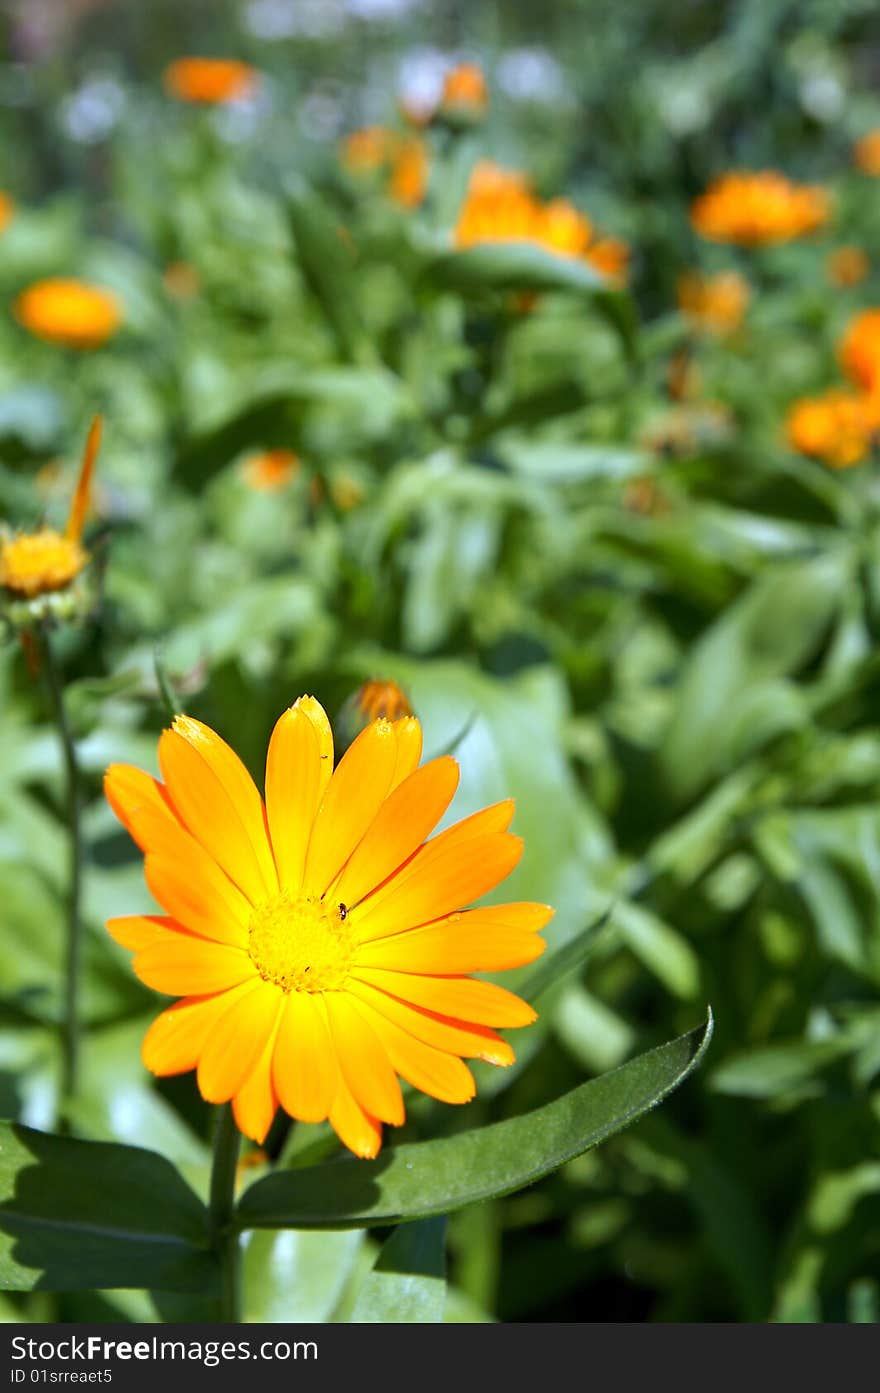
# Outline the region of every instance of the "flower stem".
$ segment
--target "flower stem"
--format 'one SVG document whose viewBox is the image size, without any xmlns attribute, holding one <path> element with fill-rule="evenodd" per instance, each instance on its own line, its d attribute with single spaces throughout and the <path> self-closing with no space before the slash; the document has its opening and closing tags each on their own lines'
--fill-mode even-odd
<svg viewBox="0 0 880 1393">
<path fill-rule="evenodd" d="M 42 620 L 38 630 L 53 715 L 62 751 L 65 771 L 65 805 L 69 836 L 69 865 L 67 891 L 67 926 L 62 1023 L 62 1060 L 61 1105 L 62 1121 L 68 1121 L 67 1114 L 78 1089 L 80 1046 L 80 991 L 82 970 L 82 928 L 80 906 L 82 885 L 83 847 L 81 820 L 80 778 L 74 740 L 66 710 L 62 677 L 54 656 L 48 622 Z"/>
<path fill-rule="evenodd" d="M 241 1137 L 230 1104 L 221 1106 L 218 1112 L 214 1144 L 209 1203 L 209 1214 L 213 1246 L 219 1263 L 221 1276 L 220 1319 L 229 1322 L 241 1322 L 241 1254 L 239 1237 L 232 1227 L 235 1203 L 235 1183 Z"/>
</svg>

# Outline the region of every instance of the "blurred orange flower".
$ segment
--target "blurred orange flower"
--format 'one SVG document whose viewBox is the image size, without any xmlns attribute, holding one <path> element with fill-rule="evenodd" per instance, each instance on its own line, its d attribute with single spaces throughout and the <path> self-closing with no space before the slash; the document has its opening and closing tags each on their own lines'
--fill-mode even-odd
<svg viewBox="0 0 880 1393">
<path fill-rule="evenodd" d="M 72 278 L 50 278 L 33 283 L 18 296 L 13 307 L 16 317 L 23 326 L 37 337 L 47 341 L 83 350 L 98 348 L 116 333 L 122 322 L 121 304 L 115 294 L 105 288 Z"/>
<path fill-rule="evenodd" d="M 355 695 L 355 704 L 358 711 L 368 722 L 383 718 L 393 721 L 413 715 L 413 710 L 407 695 L 401 687 L 392 680 L 375 679 L 363 683 Z"/>
<path fill-rule="evenodd" d="M 290 449 L 277 449 L 247 456 L 242 465 L 242 476 L 247 487 L 256 492 L 277 492 L 286 486 L 300 469 L 300 458 Z"/>
<path fill-rule="evenodd" d="M 486 111 L 488 104 L 488 90 L 485 75 L 480 67 L 473 63 L 462 63 L 447 72 L 444 80 L 440 111 L 448 115 L 480 116 Z"/>
<path fill-rule="evenodd" d="M 841 342 L 839 352 L 841 364 L 846 375 L 855 383 L 870 392 L 880 388 L 880 309 L 868 309 L 855 316 L 851 321 Z"/>
<path fill-rule="evenodd" d="M 830 197 L 823 187 L 795 184 L 779 171 L 766 170 L 757 172 L 733 171 L 719 177 L 691 206 L 691 221 L 697 232 L 710 240 L 752 247 L 784 243 L 815 230 L 827 221 L 830 210 Z"/>
<path fill-rule="evenodd" d="M 856 165 L 862 172 L 875 177 L 880 176 L 880 129 L 875 129 L 865 134 L 855 145 L 853 151 L 853 158 Z"/>
<path fill-rule="evenodd" d="M 629 251 L 625 243 L 612 238 L 596 239 L 590 219 L 566 199 L 560 198 L 544 203 L 535 196 L 528 180 L 522 173 L 503 169 L 488 161 L 481 161 L 475 166 L 454 232 L 455 243 L 460 249 L 486 242 L 526 241 L 537 244 L 552 254 L 585 260 L 614 280 L 622 280 L 626 273 Z"/>
<path fill-rule="evenodd" d="M 252 93 L 258 82 L 258 73 L 252 66 L 239 60 L 193 57 L 184 57 L 173 62 L 165 69 L 164 80 L 166 90 L 175 97 L 186 102 L 209 105 L 223 104 L 243 99 Z"/>
<path fill-rule="evenodd" d="M 826 261 L 826 271 L 829 281 L 834 285 L 844 288 L 856 285 L 866 278 L 870 270 L 870 261 L 865 251 L 855 245 L 847 245 L 839 248 L 829 254 Z"/>
<path fill-rule="evenodd" d="M 374 171 L 391 162 L 399 137 L 397 133 L 385 127 L 374 125 L 356 130 L 347 135 L 342 141 L 340 153 L 342 161 L 346 168 L 356 173 Z"/>
<path fill-rule="evenodd" d="M 392 198 L 404 208 L 417 207 L 423 200 L 427 189 L 428 179 L 428 156 L 427 149 L 422 139 L 415 135 L 402 138 L 394 154 L 388 190 Z"/>
<path fill-rule="evenodd" d="M 340 157 L 345 167 L 354 174 L 384 173 L 387 177 L 386 190 L 393 199 L 406 209 L 418 206 L 424 198 L 427 187 L 429 166 L 427 149 L 421 137 L 415 134 L 402 134 L 381 126 L 370 126 L 350 133 L 341 144 Z"/>
<path fill-rule="evenodd" d="M 4 230 L 14 216 L 15 206 L 14 202 L 10 196 L 4 192 L 0 190 L 0 233 Z"/>
<path fill-rule="evenodd" d="M 720 336 L 734 332 L 742 322 L 750 297 L 750 288 L 746 278 L 734 271 L 728 271 L 709 276 L 704 275 L 698 271 L 691 271 L 680 277 L 677 288 L 679 308 L 694 326 Z"/>
<path fill-rule="evenodd" d="M 880 423 L 880 403 L 877 398 L 839 388 L 832 388 L 820 396 L 797 400 L 789 410 L 786 423 L 786 433 L 790 445 L 802 454 L 815 458 L 836 469 L 848 468 L 860 462 L 870 451 Z"/>
</svg>

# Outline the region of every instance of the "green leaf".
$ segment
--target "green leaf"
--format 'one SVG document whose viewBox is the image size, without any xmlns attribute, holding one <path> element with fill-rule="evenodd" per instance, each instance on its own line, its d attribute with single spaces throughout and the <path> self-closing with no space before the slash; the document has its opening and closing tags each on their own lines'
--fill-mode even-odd
<svg viewBox="0 0 880 1393">
<path fill-rule="evenodd" d="M 358 1257 L 364 1235 L 358 1230 L 319 1234 L 294 1230 L 256 1233 L 249 1236 L 244 1255 L 245 1319 L 249 1322 L 281 1322 L 328 1321 L 332 1316 Z"/>
<path fill-rule="evenodd" d="M 540 291 L 564 290 L 590 293 L 608 290 L 608 279 L 585 261 L 550 253 L 537 245 L 525 241 L 513 242 L 482 243 L 465 249 L 442 254 L 429 263 L 425 273 L 434 283 L 444 288 L 464 292 L 533 290 Z"/>
<path fill-rule="evenodd" d="M 298 179 L 291 178 L 287 184 L 288 204 L 292 228 L 305 278 L 331 324 L 344 357 L 349 360 L 368 361 L 372 356 L 369 344 L 355 308 L 357 301 L 353 254 L 345 242 L 342 224 L 310 189 Z"/>
<path fill-rule="evenodd" d="M 152 1152 L 131 1147 L 64 1138 L 4 1122 L 0 1124 L 0 1288 L 8 1290 L 45 1289 L 59 1291 L 150 1286 L 179 1291 L 201 1291 L 213 1285 L 214 1267 L 208 1248 L 206 1209 L 168 1161 Z"/>
<path fill-rule="evenodd" d="M 666 1097 L 699 1064 L 712 1033 L 711 1011 L 705 1025 L 573 1090 L 553 1102 L 521 1116 L 436 1141 L 390 1148 L 374 1161 L 341 1160 L 328 1166 L 300 1169 L 288 1174 L 277 1173 L 255 1183 L 244 1195 L 237 1210 L 238 1228 L 341 1228 L 383 1224 L 447 1213 L 470 1203 L 513 1192 L 537 1180 L 625 1127 Z"/>
<path fill-rule="evenodd" d="M 511 433 L 496 442 L 497 455 L 516 473 L 539 480 L 543 483 L 563 484 L 602 479 L 624 480 L 651 472 L 653 462 L 647 453 L 631 447 L 609 444 L 583 444 L 560 440 L 536 439 Z"/>
<path fill-rule="evenodd" d="M 399 1226 L 382 1247 L 374 1267 L 363 1283 L 350 1318 L 352 1323 L 437 1323 L 443 1320 L 446 1295 L 445 1264 L 445 1217 L 427 1219 Z"/>
</svg>

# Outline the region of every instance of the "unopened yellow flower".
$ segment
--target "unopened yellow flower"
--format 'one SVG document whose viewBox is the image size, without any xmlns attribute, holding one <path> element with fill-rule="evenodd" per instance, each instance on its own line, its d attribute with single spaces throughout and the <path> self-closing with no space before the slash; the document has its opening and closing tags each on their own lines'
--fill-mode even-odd
<svg viewBox="0 0 880 1393">
<path fill-rule="evenodd" d="M 404 138 L 399 142 L 393 157 L 388 189 L 390 196 L 404 208 L 416 208 L 424 199 L 428 184 L 429 165 L 427 148 L 424 141 L 416 134 Z"/>
<path fill-rule="evenodd" d="M 691 206 L 691 221 L 697 232 L 710 240 L 752 247 L 784 243 L 813 231 L 827 222 L 830 211 L 830 198 L 823 187 L 796 184 L 778 171 L 766 170 L 756 172 L 734 171 L 721 176 Z"/>
<path fill-rule="evenodd" d="M 853 150 L 853 158 L 856 165 L 862 172 L 875 177 L 880 176 L 880 129 L 875 129 L 865 134 L 856 144 Z"/>
<path fill-rule="evenodd" d="M 0 233 L 4 230 L 14 216 L 15 206 L 11 196 L 0 190 Z"/>
<path fill-rule="evenodd" d="M 90 500 L 92 476 L 101 436 L 101 417 L 96 417 L 90 429 L 65 531 L 61 533 L 45 527 L 31 533 L 23 532 L 0 537 L 0 587 L 18 597 L 29 599 L 64 589 L 78 576 L 89 560 L 89 555 L 80 542 Z"/>
<path fill-rule="evenodd" d="M 118 297 L 105 288 L 72 278 L 48 278 L 34 283 L 19 295 L 14 304 L 14 313 L 21 324 L 35 336 L 46 341 L 81 350 L 95 349 L 101 346 L 116 333 L 122 323 L 122 312 Z"/>
<path fill-rule="evenodd" d="M 830 282 L 835 286 L 846 288 L 858 284 L 866 278 L 870 270 L 870 261 L 865 251 L 855 245 L 846 245 L 838 248 L 829 254 L 826 260 L 826 271 Z"/>
<path fill-rule="evenodd" d="M 447 72 L 444 79 L 441 103 L 441 110 L 448 115 L 462 114 L 472 116 L 480 116 L 485 112 L 488 105 L 488 90 L 485 76 L 479 65 L 472 63 L 461 63 Z"/>
<path fill-rule="evenodd" d="M 408 696 L 397 683 L 389 679 L 374 679 L 363 683 L 355 695 L 355 705 L 359 713 L 369 721 L 385 718 L 391 721 L 414 715 Z"/>
<path fill-rule="evenodd" d="M 625 277 L 629 252 L 626 244 L 616 239 L 597 239 L 590 219 L 569 201 L 561 197 L 544 203 L 536 197 L 527 178 L 519 172 L 505 170 L 488 161 L 482 161 L 475 166 L 454 232 L 455 244 L 462 248 L 484 243 L 520 241 L 534 243 L 552 254 L 587 261 L 612 279 L 621 280 Z"/>
<path fill-rule="evenodd" d="M 860 462 L 870 451 L 880 424 L 877 399 L 844 389 L 834 388 L 817 397 L 800 399 L 790 407 L 786 422 L 786 433 L 790 445 L 802 454 L 815 458 L 836 469 L 848 468 Z"/>
<path fill-rule="evenodd" d="M 247 63 L 237 60 L 197 57 L 184 57 L 173 62 L 165 69 L 164 80 L 166 89 L 171 95 L 186 102 L 209 105 L 225 104 L 248 97 L 256 87 L 259 77 L 257 71 Z"/>
<path fill-rule="evenodd" d="M 239 1129 L 260 1144 L 279 1106 L 301 1121 L 329 1121 L 347 1147 L 360 1156 L 374 1156 L 380 1149 L 383 1123 L 402 1124 L 405 1109 L 398 1076 L 434 1098 L 465 1104 L 476 1089 L 463 1057 L 508 1065 L 514 1054 L 495 1029 L 526 1025 L 536 1017 L 531 1007 L 504 988 L 470 976 L 527 964 L 543 950 L 539 931 L 553 911 L 528 902 L 464 910 L 507 876 L 521 857 L 522 842 L 508 832 L 514 804 L 497 803 L 425 841 L 448 807 L 458 783 L 458 765 L 446 755 L 419 767 L 422 731 L 416 719 L 374 721 L 356 738 L 333 772 L 333 740 L 327 716 L 315 698 L 301 697 L 277 722 L 267 751 L 265 803 L 237 755 L 211 728 L 180 716 L 158 741 L 162 783 L 133 766 L 111 765 L 104 783 L 111 806 L 144 852 L 146 883 L 165 913 L 112 919 L 107 928 L 118 942 L 135 951 L 134 971 L 150 988 L 182 998 L 151 1025 L 143 1045 L 144 1064 L 160 1077 L 195 1070 L 200 1093 L 210 1103 L 231 1101 Z"/>
<path fill-rule="evenodd" d="M 868 392 L 880 391 L 880 309 L 873 308 L 861 312 L 852 319 L 840 344 L 839 354 L 844 373 L 856 384 Z"/>
<path fill-rule="evenodd" d="M 678 307 L 695 326 L 718 336 L 726 335 L 736 330 L 741 323 L 750 298 L 750 288 L 745 278 L 735 271 L 729 271 L 706 277 L 695 270 L 681 277 L 678 283 Z"/>
<path fill-rule="evenodd" d="M 286 449 L 276 449 L 248 456 L 242 463 L 242 476 L 248 488 L 258 492 L 276 492 L 284 488 L 296 475 L 300 467 L 299 457 L 293 451 Z"/>
</svg>

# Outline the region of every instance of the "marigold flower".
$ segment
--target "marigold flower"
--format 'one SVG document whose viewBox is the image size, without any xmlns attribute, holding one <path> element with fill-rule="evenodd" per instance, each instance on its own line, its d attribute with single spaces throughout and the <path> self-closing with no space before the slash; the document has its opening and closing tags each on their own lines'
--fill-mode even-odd
<svg viewBox="0 0 880 1393">
<path fill-rule="evenodd" d="M 196 57 L 184 57 L 173 62 L 165 69 L 164 80 L 166 90 L 175 97 L 186 102 L 209 105 L 225 104 L 247 98 L 257 86 L 259 75 L 251 65 L 239 60 Z"/>
<path fill-rule="evenodd" d="M 455 244 L 462 248 L 482 243 L 520 241 L 531 242 L 556 255 L 587 261 L 612 279 L 619 280 L 625 277 L 629 251 L 625 243 L 613 238 L 596 239 L 590 219 L 566 199 L 560 198 L 544 203 L 535 196 L 526 177 L 518 172 L 505 170 L 488 161 L 481 161 L 474 168 L 454 232 Z"/>
<path fill-rule="evenodd" d="M 875 129 L 862 136 L 854 147 L 853 152 L 854 163 L 862 172 L 875 177 L 880 176 L 880 129 Z"/>
<path fill-rule="evenodd" d="M 362 684 L 355 695 L 355 705 L 359 713 L 369 722 L 382 718 L 393 721 L 414 715 L 408 696 L 397 683 L 389 679 L 373 679 Z"/>
<path fill-rule="evenodd" d="M 802 454 L 815 458 L 836 469 L 848 468 L 860 462 L 870 451 L 880 424 L 880 412 L 877 400 L 845 389 L 833 388 L 818 397 L 801 399 L 793 403 L 787 415 L 786 432 L 790 445 Z"/>
<path fill-rule="evenodd" d="M 0 586 L 14 596 L 29 600 L 65 589 L 78 576 L 89 560 L 89 555 L 80 542 L 89 505 L 93 472 L 101 437 L 101 418 L 96 416 L 89 431 L 80 471 L 64 533 L 45 527 L 30 533 L 23 532 L 7 536 L 0 536 Z"/>
<path fill-rule="evenodd" d="M 691 221 L 697 232 L 710 240 L 752 247 L 783 243 L 813 231 L 826 222 L 830 211 L 830 197 L 823 187 L 796 184 L 777 171 L 767 170 L 758 172 L 732 171 L 720 177 L 691 205 Z"/>
<path fill-rule="evenodd" d="M 485 76 L 479 65 L 472 63 L 461 63 L 447 72 L 444 79 L 441 102 L 441 110 L 443 114 L 454 118 L 462 116 L 470 118 L 479 117 L 485 113 L 488 105 L 488 90 Z"/>
<path fill-rule="evenodd" d="M 736 330 L 741 323 L 750 298 L 750 288 L 745 278 L 735 271 L 729 271 L 706 277 L 698 271 L 691 271 L 680 278 L 678 284 L 678 302 L 680 310 L 696 327 L 722 337 Z"/>
<path fill-rule="evenodd" d="M 870 261 L 865 251 L 855 245 L 845 245 L 831 252 L 826 259 L 826 273 L 831 284 L 843 288 L 854 286 L 866 278 L 870 269 Z"/>
<path fill-rule="evenodd" d="M 855 316 L 851 321 L 840 345 L 839 354 L 843 370 L 852 381 L 869 392 L 880 389 L 880 309 L 868 309 Z"/>
<path fill-rule="evenodd" d="M 122 322 L 121 306 L 117 296 L 105 288 L 72 278 L 50 278 L 33 283 L 18 296 L 13 307 L 16 318 L 33 335 L 46 341 L 81 350 L 95 349 L 107 342 L 118 330 Z"/>
<path fill-rule="evenodd" d="M 342 141 L 340 153 L 343 164 L 353 174 L 385 173 L 386 179 L 386 190 L 395 201 L 405 208 L 417 207 L 423 200 L 427 189 L 429 168 L 428 151 L 422 138 L 415 134 L 402 134 L 381 126 L 369 126 L 351 133 Z"/>
<path fill-rule="evenodd" d="M 276 492 L 284 488 L 295 476 L 301 467 L 299 457 L 290 449 L 276 449 L 248 456 L 243 462 L 241 471 L 243 479 L 248 488 L 258 492 Z"/>
<path fill-rule="evenodd" d="M 427 190 L 429 167 L 427 147 L 420 137 L 414 135 L 403 138 L 399 143 L 394 154 L 388 186 L 389 195 L 404 208 L 414 208 L 423 202 Z"/>
<path fill-rule="evenodd" d="M 456 761 L 445 755 L 419 767 L 422 731 L 416 719 L 377 720 L 357 736 L 334 771 L 330 722 L 314 697 L 302 697 L 277 720 L 267 754 L 265 803 L 237 755 L 211 728 L 180 716 L 158 741 L 162 782 L 127 764 L 110 766 L 105 779 L 107 800 L 145 854 L 146 883 L 165 913 L 111 919 L 107 927 L 117 942 L 135 951 L 134 971 L 150 988 L 181 998 L 150 1026 L 142 1047 L 145 1066 L 160 1077 L 195 1070 L 201 1095 L 210 1103 L 231 1101 L 239 1129 L 260 1144 L 279 1106 L 303 1122 L 328 1119 L 345 1145 L 359 1156 L 374 1156 L 381 1146 L 383 1121 L 398 1126 L 405 1118 L 398 1076 L 432 1097 L 455 1104 L 473 1099 L 476 1087 L 464 1057 L 508 1065 L 514 1054 L 495 1029 L 526 1025 L 536 1018 L 532 1008 L 505 989 L 469 975 L 511 968 L 532 961 L 544 948 L 538 933 L 553 913 L 548 906 L 529 903 L 462 909 L 504 880 L 519 860 L 523 843 L 507 831 L 514 809 L 509 799 L 476 813 L 426 841 L 452 799 L 459 779 Z"/>
<path fill-rule="evenodd" d="M 4 230 L 14 216 L 15 206 L 11 196 L 0 190 L 0 233 Z"/>
</svg>

